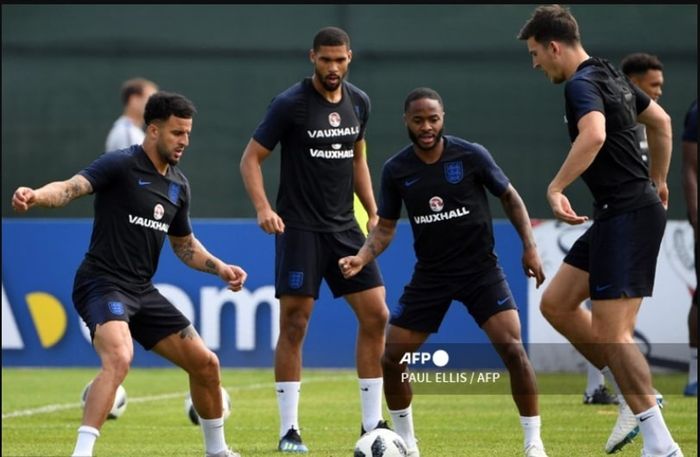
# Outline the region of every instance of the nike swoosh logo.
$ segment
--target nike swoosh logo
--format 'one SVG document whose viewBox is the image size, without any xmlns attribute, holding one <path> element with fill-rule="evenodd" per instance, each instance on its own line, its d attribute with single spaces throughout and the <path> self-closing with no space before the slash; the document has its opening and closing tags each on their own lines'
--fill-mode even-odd
<svg viewBox="0 0 700 457">
<path fill-rule="evenodd" d="M 506 298 L 501 299 L 497 301 L 497 303 L 499 306 L 504 304 L 505 303 L 509 300 L 510 300 L 510 297 L 506 297 Z"/>
<path fill-rule="evenodd" d="M 646 421 L 647 420 L 654 416 L 652 415 L 648 415 L 644 417 L 640 417 L 640 422 Z"/>
<path fill-rule="evenodd" d="M 278 391 L 277 389 L 277 393 L 284 393 L 284 390 L 283 389 L 279 389 Z"/>
<path fill-rule="evenodd" d="M 144 186 L 152 183 L 149 181 L 144 181 L 140 179 L 139 178 L 138 183 L 140 186 Z"/>
<path fill-rule="evenodd" d="M 368 392 L 369 390 L 369 388 L 367 387 L 362 388 L 362 387 L 360 388 L 362 392 L 363 391 Z"/>
<path fill-rule="evenodd" d="M 605 284 L 607 285 L 600 286 L 596 286 L 596 291 L 599 292 L 603 291 L 611 287 L 613 285 L 611 284 Z"/>
<path fill-rule="evenodd" d="M 399 414 L 399 417 L 402 418 L 407 417 L 408 415 L 408 413 L 404 413 L 406 414 Z"/>
<path fill-rule="evenodd" d="M 404 183 L 406 187 L 410 187 L 421 179 L 422 178 L 418 177 L 411 180 L 407 179 L 404 182 Z"/>
</svg>

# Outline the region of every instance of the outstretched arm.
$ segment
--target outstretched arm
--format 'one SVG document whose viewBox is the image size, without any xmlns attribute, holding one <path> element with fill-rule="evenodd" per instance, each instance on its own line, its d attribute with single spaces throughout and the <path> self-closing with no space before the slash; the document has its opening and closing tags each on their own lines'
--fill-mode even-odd
<svg viewBox="0 0 700 457">
<path fill-rule="evenodd" d="M 536 287 L 538 287 L 544 282 L 545 278 L 541 261 L 538 254 L 527 209 L 522 199 L 514 187 L 510 183 L 507 189 L 500 198 L 502 205 L 507 216 L 518 233 L 523 243 L 523 251 L 522 264 L 525 274 L 536 279 Z"/>
<path fill-rule="evenodd" d="M 345 278 L 349 278 L 360 272 L 364 266 L 373 260 L 386 249 L 392 240 L 396 232 L 397 220 L 384 219 L 380 217 L 376 226 L 370 232 L 364 244 L 355 256 L 349 256 L 339 259 L 338 264 L 342 273 Z"/>
<path fill-rule="evenodd" d="M 208 252 L 206 248 L 191 234 L 183 237 L 179 237 L 170 235 L 169 238 L 173 251 L 180 260 L 191 268 L 201 271 L 217 275 L 225 282 L 232 291 L 237 291 L 241 290 L 247 277 L 247 273 L 241 268 L 235 265 L 228 265 L 215 256 Z"/>
<path fill-rule="evenodd" d="M 88 180 L 81 175 L 77 174 L 65 181 L 58 181 L 49 183 L 38 189 L 32 189 L 28 187 L 21 187 L 17 188 L 13 195 L 12 202 L 12 206 L 15 211 L 22 212 L 28 211 L 31 207 L 36 206 L 51 208 L 56 208 L 65 206 L 74 199 L 81 197 L 92 192 L 92 186 Z"/>
</svg>

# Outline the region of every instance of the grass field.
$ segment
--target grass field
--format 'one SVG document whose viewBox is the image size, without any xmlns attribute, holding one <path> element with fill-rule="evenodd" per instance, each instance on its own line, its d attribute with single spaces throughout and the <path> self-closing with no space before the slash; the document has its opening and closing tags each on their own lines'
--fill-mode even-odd
<svg viewBox="0 0 700 457">
<path fill-rule="evenodd" d="M 76 431 L 81 419 L 80 396 L 83 386 L 95 375 L 96 369 L 4 369 L 2 373 L 2 456 L 69 456 L 73 449 Z M 132 369 L 124 384 L 129 398 L 127 410 L 120 419 L 107 421 L 95 447 L 95 456 L 203 456 L 203 446 L 199 428 L 190 424 L 183 408 L 187 385 L 185 373 L 175 369 Z M 522 456 L 522 435 L 516 410 L 509 395 L 493 395 L 416 395 L 413 405 L 416 431 L 423 457 L 500 456 Z M 300 412 L 302 434 L 312 456 L 350 456 L 360 428 L 359 395 L 354 372 L 349 370 L 307 370 L 304 374 Z M 268 369 L 251 370 L 227 369 L 223 371 L 223 384 L 232 397 L 232 414 L 225 424 L 228 443 L 245 457 L 280 455 L 276 452 L 278 417 L 272 371 Z M 616 407 L 581 405 L 581 395 L 543 394 L 540 399 L 543 428 L 542 435 L 550 457 L 604 456 L 603 446 L 616 419 Z M 676 395 L 683 389 L 685 374 L 655 375 L 655 386 L 666 396 L 665 419 L 686 457 L 697 456 L 697 399 Z M 538 381 L 542 392 L 578 392 L 584 388 L 585 374 L 539 374 Z M 639 456 L 641 447 L 641 437 L 617 455 Z"/>
</svg>

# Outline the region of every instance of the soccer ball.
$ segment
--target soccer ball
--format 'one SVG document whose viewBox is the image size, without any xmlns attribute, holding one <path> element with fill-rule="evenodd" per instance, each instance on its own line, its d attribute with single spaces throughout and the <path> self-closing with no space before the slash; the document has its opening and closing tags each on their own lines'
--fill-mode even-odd
<svg viewBox="0 0 700 457">
<path fill-rule="evenodd" d="M 398 434 L 391 430 L 382 428 L 377 428 L 363 435 L 356 443 L 354 451 L 354 457 L 406 457 L 408 453 L 406 445 L 404 441 Z"/>
<path fill-rule="evenodd" d="M 194 408 L 190 394 L 188 393 L 185 399 L 184 404 L 185 412 L 190 421 L 195 425 L 199 425 L 199 416 Z M 221 386 L 222 403 L 222 407 L 223 419 L 227 419 L 230 415 L 231 409 L 231 400 L 229 395 L 227 391 Z"/>
<path fill-rule="evenodd" d="M 116 419 L 122 415 L 126 409 L 127 405 L 127 395 L 125 390 L 123 386 L 119 385 L 117 389 L 112 407 L 108 414 L 107 419 Z M 89 390 L 92 383 L 91 380 L 84 388 L 82 392 L 81 399 L 81 408 L 84 409 L 87 396 Z"/>
</svg>

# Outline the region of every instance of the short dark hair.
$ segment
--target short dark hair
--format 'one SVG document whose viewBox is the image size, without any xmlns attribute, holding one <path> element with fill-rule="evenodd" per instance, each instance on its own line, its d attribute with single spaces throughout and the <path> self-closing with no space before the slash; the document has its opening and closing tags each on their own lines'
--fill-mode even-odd
<svg viewBox="0 0 700 457">
<path fill-rule="evenodd" d="M 343 30 L 337 27 L 329 26 L 330 27 L 325 27 L 318 31 L 313 40 L 313 50 L 318 51 L 321 46 L 340 46 L 344 45 L 350 50 L 350 39 L 348 34 Z"/>
<path fill-rule="evenodd" d="M 656 55 L 644 53 L 634 53 L 628 55 L 623 58 L 620 64 L 620 67 L 623 73 L 628 76 L 643 74 L 650 70 L 658 70 L 663 71 L 663 65 Z"/>
<path fill-rule="evenodd" d="M 143 78 L 133 78 L 124 82 L 121 87 L 121 100 L 123 105 L 126 106 L 130 98 L 134 95 L 142 95 L 144 91 L 145 87 L 150 86 L 154 87 L 157 91 L 158 87 L 154 82 Z"/>
<path fill-rule="evenodd" d="M 150 97 L 145 108 L 144 119 L 146 126 L 156 120 L 167 121 L 172 115 L 180 118 L 191 119 L 196 112 L 194 104 L 188 99 L 180 94 L 165 92 L 161 91 L 154 94 Z"/>
<path fill-rule="evenodd" d="M 444 104 L 442 99 L 438 92 L 430 88 L 426 87 L 420 87 L 412 90 L 407 96 L 404 103 L 404 112 L 405 114 L 408 110 L 411 102 L 425 98 L 435 100 L 439 102 L 440 106 L 444 109 Z"/>
<path fill-rule="evenodd" d="M 572 45 L 581 41 L 578 23 L 567 7 L 556 4 L 553 5 L 542 5 L 536 8 L 530 18 L 521 29 L 518 35 L 518 39 L 523 40 L 527 40 L 532 37 L 537 43 L 547 43 L 551 41 L 560 41 Z"/>
</svg>

